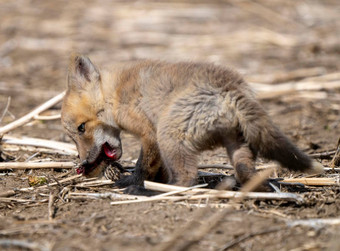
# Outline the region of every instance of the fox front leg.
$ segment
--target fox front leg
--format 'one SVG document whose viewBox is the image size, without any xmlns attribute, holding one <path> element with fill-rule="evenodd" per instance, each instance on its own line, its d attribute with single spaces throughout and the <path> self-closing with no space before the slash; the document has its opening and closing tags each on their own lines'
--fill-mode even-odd
<svg viewBox="0 0 340 251">
<path fill-rule="evenodd" d="M 154 180 L 161 166 L 161 160 L 159 151 L 158 146 L 156 142 L 151 142 L 147 140 L 142 140 L 142 146 L 139 157 L 136 164 L 134 173 L 132 175 L 126 176 L 117 181 L 116 185 L 120 187 L 127 187 L 131 185 L 143 186 L 144 180 Z"/>
</svg>

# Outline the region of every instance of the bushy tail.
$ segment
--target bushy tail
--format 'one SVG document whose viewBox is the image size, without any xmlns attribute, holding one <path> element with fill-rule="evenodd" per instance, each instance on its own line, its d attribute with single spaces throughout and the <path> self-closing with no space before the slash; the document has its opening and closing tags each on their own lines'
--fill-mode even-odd
<svg viewBox="0 0 340 251">
<path fill-rule="evenodd" d="M 295 146 L 271 121 L 259 103 L 255 99 L 243 96 L 235 100 L 235 114 L 238 120 L 240 128 L 246 140 L 253 151 L 258 152 L 265 158 L 278 161 L 281 165 L 291 170 L 296 171 L 315 173 L 321 173 L 323 170 L 323 166 L 319 163 L 313 160 Z"/>
</svg>

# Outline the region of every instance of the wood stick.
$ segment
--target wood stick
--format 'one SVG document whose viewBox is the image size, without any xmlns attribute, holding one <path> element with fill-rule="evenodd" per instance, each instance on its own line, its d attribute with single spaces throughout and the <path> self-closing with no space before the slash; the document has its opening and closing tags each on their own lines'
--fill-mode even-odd
<svg viewBox="0 0 340 251">
<path fill-rule="evenodd" d="M 163 201 L 171 201 L 176 202 L 185 200 L 186 201 L 199 200 L 206 199 L 204 200 L 209 200 L 214 198 L 223 199 L 233 199 L 233 198 L 221 196 L 217 196 L 209 194 L 193 195 L 189 194 L 185 194 L 182 196 L 167 196 L 155 198 L 153 197 L 142 198 L 144 199 L 138 197 L 134 199 L 127 201 L 126 200 L 120 201 L 115 201 L 110 203 L 110 205 L 114 205 L 131 204 L 146 202 Z M 258 198 L 266 200 L 269 199 L 274 199 L 269 197 L 267 198 Z M 234 204 L 230 204 L 231 207 Z M 275 198 L 278 199 L 280 198 Z"/>
<path fill-rule="evenodd" d="M 78 154 L 75 145 L 68 143 L 61 142 L 57 141 L 43 139 L 37 138 L 24 137 L 20 138 L 14 137 L 7 135 L 5 135 L 2 139 L 2 143 L 4 144 L 21 145 L 28 146 L 41 147 L 58 150 L 58 151 L 62 151 L 69 154 L 70 155 L 77 156 Z"/>
<path fill-rule="evenodd" d="M 301 82 L 295 82 L 279 84 L 275 85 L 265 84 L 254 83 L 250 83 L 253 87 L 258 93 L 258 95 L 257 95 L 259 99 L 266 99 L 275 98 L 286 94 L 297 93 L 298 91 L 315 90 L 313 91 L 324 89 L 328 90 L 331 89 L 335 89 L 340 88 L 340 81 L 336 81 L 328 82 L 327 81 L 323 82 L 299 81 Z"/>
<path fill-rule="evenodd" d="M 306 226 L 316 228 L 321 228 L 325 226 L 334 225 L 340 225 L 340 219 L 339 217 L 337 218 L 333 218 L 323 219 L 325 218 L 319 219 L 314 219 L 296 220 L 288 220 L 287 219 L 286 224 L 291 227 L 300 226 Z"/>
<path fill-rule="evenodd" d="M 39 114 L 43 111 L 50 108 L 51 107 L 60 102 L 63 98 L 65 94 L 65 91 L 64 91 L 36 108 L 32 111 L 24 116 L 10 123 L 5 126 L 0 128 L 0 135 L 2 135 L 10 131 L 27 123 L 35 116 Z"/>
<path fill-rule="evenodd" d="M 206 187 L 209 184 L 199 184 L 194 186 L 188 187 L 183 187 L 183 189 L 181 190 L 175 191 L 171 191 L 158 195 L 156 195 L 150 198 L 160 198 L 168 196 L 182 193 L 188 191 L 192 190 L 196 188 Z"/>
<path fill-rule="evenodd" d="M 47 199 L 39 200 L 26 199 L 16 198 L 8 198 L 0 197 L 0 201 L 3 202 L 12 203 L 10 202 L 25 203 L 35 202 L 39 202 L 41 203 L 49 201 Z"/>
<path fill-rule="evenodd" d="M 325 167 L 324 170 L 325 171 L 335 171 L 339 172 L 340 170 L 340 168 L 331 168 L 333 167 L 329 168 Z"/>
<path fill-rule="evenodd" d="M 62 150 L 50 149 L 39 147 L 33 146 L 15 145 L 6 144 L 2 144 L 1 146 L 4 151 L 11 152 L 16 152 L 20 151 L 31 152 L 37 153 L 38 151 L 41 155 L 42 153 L 47 154 L 48 154 L 57 155 L 55 154 L 70 156 L 76 156 L 76 152 L 75 151 L 69 152 Z"/>
<path fill-rule="evenodd" d="M 165 200 L 176 200 L 187 199 L 190 197 L 170 197 L 168 196 L 173 195 L 185 192 L 191 190 L 195 188 L 206 186 L 208 184 L 200 184 L 195 186 L 189 187 L 184 187 L 180 190 L 167 192 L 162 194 L 153 196 L 151 197 L 143 198 L 137 197 L 136 200 L 128 201 L 124 201 L 112 202 L 109 204 L 113 205 L 128 204 L 132 203 L 149 202 Z"/>
<path fill-rule="evenodd" d="M 35 169 L 68 169 L 73 168 L 75 167 L 75 163 L 71 162 L 0 162 L 0 170 L 11 170 L 9 169 L 16 170 Z"/>
<path fill-rule="evenodd" d="M 199 166 L 198 164 L 198 169 L 206 169 L 210 168 L 215 169 L 213 168 L 218 169 L 227 169 L 232 170 L 234 169 L 232 165 L 222 164 L 200 164 Z"/>
<path fill-rule="evenodd" d="M 54 216 L 54 210 L 53 206 L 55 198 L 55 197 L 50 191 L 48 206 L 48 219 L 49 221 L 53 220 Z"/>
<path fill-rule="evenodd" d="M 136 200 L 137 198 L 142 199 L 147 197 L 144 196 L 138 196 L 125 194 L 121 194 L 112 192 L 100 193 L 85 193 L 73 192 L 69 192 L 67 196 L 67 199 L 104 199 L 108 198 L 113 199 L 119 199 L 132 200 Z"/>
<path fill-rule="evenodd" d="M 221 198 L 225 199 L 238 198 L 245 196 L 245 198 L 251 199 L 268 200 L 266 199 L 279 200 L 284 200 L 289 201 L 302 202 L 303 201 L 302 197 L 296 194 L 290 193 L 275 193 L 253 192 L 245 193 L 243 192 L 227 191 L 211 189 L 195 188 L 186 192 L 192 194 L 203 193 L 210 196 L 214 198 Z M 144 181 L 144 185 L 146 189 L 164 192 L 175 191 L 181 191 L 184 187 L 158 183 L 149 181 Z"/>
<path fill-rule="evenodd" d="M 126 201 L 127 200 L 119 201 L 115 201 L 110 203 L 110 205 L 114 205 L 131 204 L 147 202 L 164 201 L 170 201 L 177 202 L 185 200 L 186 201 L 199 200 L 206 199 L 204 200 L 209 200 L 213 198 L 217 198 L 213 195 L 207 194 L 195 195 L 189 194 L 185 194 L 181 196 L 164 196 L 155 198 L 154 196 L 152 197 L 140 198 L 138 197 L 132 200 Z M 177 191 L 180 193 L 182 193 L 182 191 Z"/>
<path fill-rule="evenodd" d="M 294 183 L 298 183 L 306 185 L 317 186 L 324 186 L 339 185 L 339 179 L 333 178 L 288 178 L 281 181 L 279 182 Z"/>
<path fill-rule="evenodd" d="M 217 208 L 221 209 L 224 208 L 228 208 L 238 210 L 240 209 L 242 205 L 240 204 L 235 204 L 217 203 L 194 203 L 182 202 L 178 202 L 177 204 L 186 206 L 192 208 L 204 208 L 208 207 L 213 208 Z"/>
<path fill-rule="evenodd" d="M 331 159 L 331 156 L 335 154 L 336 152 L 336 150 L 332 150 L 330 151 L 329 151 L 318 153 L 309 154 L 310 157 L 318 159 Z"/>
<path fill-rule="evenodd" d="M 310 77 L 309 77 L 303 80 L 306 81 L 321 82 L 328 81 L 332 81 L 339 80 L 340 78 L 340 72 L 332 72 L 334 73 L 330 73 L 318 76 Z"/>
<path fill-rule="evenodd" d="M 2 192 L 0 193 L 0 197 L 9 197 L 15 195 L 17 192 L 14 190 L 7 190 L 9 191 Z"/>
<path fill-rule="evenodd" d="M 202 197 L 196 198 L 192 198 L 195 196 L 163 196 L 165 197 L 160 197 L 156 198 L 152 197 L 143 198 L 138 198 L 133 200 L 115 201 L 110 203 L 110 205 L 114 205 L 131 204 L 140 203 L 144 202 L 148 202 L 163 201 L 163 200 L 170 201 L 175 201 L 192 199 L 196 200 L 198 199 L 202 199 Z M 208 198 L 206 195 L 204 198 Z"/>
<path fill-rule="evenodd" d="M 76 186 L 74 187 L 81 188 L 95 187 L 107 185 L 111 185 L 115 183 L 115 181 L 109 180 L 95 180 L 93 181 L 85 182 L 74 185 Z"/>
</svg>

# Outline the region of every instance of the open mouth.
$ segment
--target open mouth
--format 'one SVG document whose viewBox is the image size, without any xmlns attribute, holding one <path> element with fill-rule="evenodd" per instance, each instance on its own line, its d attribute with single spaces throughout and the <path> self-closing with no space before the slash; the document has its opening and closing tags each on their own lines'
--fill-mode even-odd
<svg viewBox="0 0 340 251">
<path fill-rule="evenodd" d="M 120 154 L 118 149 L 111 147 L 108 143 L 104 143 L 106 144 L 103 144 L 102 148 L 98 156 L 95 161 L 90 163 L 86 160 L 76 169 L 77 173 L 78 174 L 82 174 L 86 175 L 90 173 L 96 168 L 104 162 L 113 161 L 117 160 L 120 158 Z"/>
</svg>

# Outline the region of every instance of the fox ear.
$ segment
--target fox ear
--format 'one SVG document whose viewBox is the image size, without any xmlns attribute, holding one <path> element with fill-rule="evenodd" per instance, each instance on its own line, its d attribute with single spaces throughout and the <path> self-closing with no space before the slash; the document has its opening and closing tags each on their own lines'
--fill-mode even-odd
<svg viewBox="0 0 340 251">
<path fill-rule="evenodd" d="M 69 68 L 68 81 L 68 86 L 76 84 L 78 88 L 79 87 L 86 84 L 86 82 L 96 82 L 100 80 L 100 74 L 98 70 L 88 57 L 82 55 L 76 54 L 72 54 L 70 58 Z"/>
</svg>

